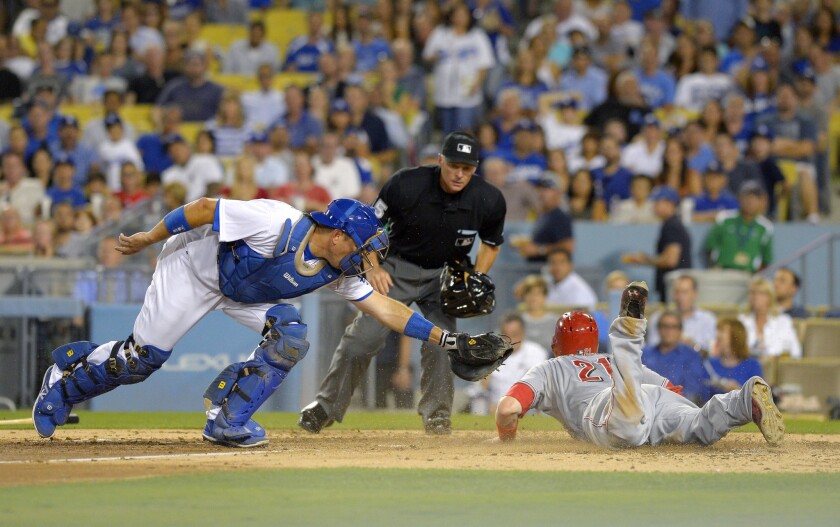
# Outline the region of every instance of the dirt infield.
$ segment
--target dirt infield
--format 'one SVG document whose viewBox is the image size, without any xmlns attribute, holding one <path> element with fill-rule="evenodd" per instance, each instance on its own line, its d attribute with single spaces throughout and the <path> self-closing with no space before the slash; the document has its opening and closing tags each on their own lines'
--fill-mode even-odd
<svg viewBox="0 0 840 527">
<path fill-rule="evenodd" d="M 301 431 L 269 431 L 271 442 L 266 447 L 249 450 L 226 449 L 203 442 L 198 431 L 158 430 L 63 430 L 52 440 L 34 439 L 32 430 L 0 431 L 0 487 L 68 481 L 125 479 L 208 471 L 294 467 L 300 468 L 356 467 L 399 468 L 508 469 L 543 471 L 577 470 L 590 471 L 697 472 L 795 472 L 799 473 L 840 472 L 840 435 L 789 435 L 780 448 L 769 448 L 758 434 L 732 434 L 712 447 L 685 445 L 618 451 L 607 451 L 573 440 L 564 432 L 523 432 L 516 443 L 502 445 L 485 443 L 492 433 L 460 431 L 446 437 L 429 437 L 418 431 L 379 431 L 329 430 L 314 436 Z"/>
</svg>

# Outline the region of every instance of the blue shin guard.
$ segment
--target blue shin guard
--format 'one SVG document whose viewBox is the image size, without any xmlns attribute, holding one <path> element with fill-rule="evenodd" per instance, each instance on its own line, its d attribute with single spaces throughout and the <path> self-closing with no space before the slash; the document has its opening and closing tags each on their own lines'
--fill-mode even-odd
<svg viewBox="0 0 840 527">
<path fill-rule="evenodd" d="M 106 350 L 101 350 L 102 346 L 85 341 L 66 344 L 55 349 L 52 354 L 56 364 L 47 370 L 41 389 L 33 407 L 33 421 L 37 432 L 43 437 L 50 437 L 54 434 L 56 427 L 65 424 L 73 405 L 87 400 L 112 390 L 120 385 L 141 382 L 158 369 L 167 360 L 171 353 L 152 346 L 139 347 L 133 343 L 133 338 L 104 345 L 110 347 Z M 62 371 L 62 377 L 50 385 L 50 380 L 56 370 Z M 97 358 L 90 357 L 96 352 Z"/>
<path fill-rule="evenodd" d="M 267 443 L 264 429 L 250 418 L 264 402 L 276 391 L 291 369 L 307 353 L 309 344 L 306 340 L 307 326 L 301 323 L 296 309 L 287 303 L 270 308 L 266 315 L 266 326 L 263 340 L 248 361 L 230 365 L 221 372 L 205 391 L 204 397 L 214 408 L 218 408 L 216 415 L 208 419 L 203 436 L 208 441 L 232 447 L 251 447 Z"/>
</svg>

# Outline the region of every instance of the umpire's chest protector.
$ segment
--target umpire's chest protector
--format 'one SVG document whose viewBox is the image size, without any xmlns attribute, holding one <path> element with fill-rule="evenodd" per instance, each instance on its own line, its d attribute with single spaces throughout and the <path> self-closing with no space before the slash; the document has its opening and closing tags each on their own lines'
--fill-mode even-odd
<svg viewBox="0 0 840 527">
<path fill-rule="evenodd" d="M 308 265 L 303 259 L 304 249 L 314 229 L 314 223 L 308 216 L 304 216 L 293 226 L 290 219 L 286 221 L 278 244 L 272 257 L 265 257 L 256 253 L 242 240 L 226 243 L 220 243 L 218 255 L 219 281 L 220 291 L 226 296 L 238 302 L 247 303 L 262 303 L 297 297 L 317 289 L 339 278 L 340 272 L 328 265 L 322 260 L 316 265 Z"/>
</svg>

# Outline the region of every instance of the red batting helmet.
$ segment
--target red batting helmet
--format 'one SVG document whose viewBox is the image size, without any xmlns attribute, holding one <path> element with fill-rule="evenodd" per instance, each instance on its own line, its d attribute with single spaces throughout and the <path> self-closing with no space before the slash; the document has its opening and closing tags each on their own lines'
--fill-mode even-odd
<svg viewBox="0 0 840 527">
<path fill-rule="evenodd" d="M 552 342 L 552 351 L 555 356 L 568 355 L 588 355 L 598 353 L 598 328 L 594 319 L 590 314 L 579 311 L 565 312 L 558 320 Z"/>
</svg>

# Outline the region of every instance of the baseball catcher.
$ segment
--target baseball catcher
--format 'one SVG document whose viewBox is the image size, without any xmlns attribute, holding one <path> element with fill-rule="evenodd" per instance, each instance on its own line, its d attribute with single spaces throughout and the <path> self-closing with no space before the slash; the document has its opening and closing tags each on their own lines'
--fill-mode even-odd
<svg viewBox="0 0 840 527">
<path fill-rule="evenodd" d="M 499 440 L 506 441 L 515 439 L 519 420 L 532 408 L 539 409 L 560 421 L 573 437 L 607 448 L 621 448 L 668 443 L 696 443 L 707 445 L 717 442 L 730 431 L 751 421 L 755 423 L 768 443 L 775 446 L 781 443 L 785 428 L 781 415 L 774 403 L 769 385 L 760 377 L 752 377 L 738 389 L 715 396 L 701 408 L 680 395 L 680 387 L 645 367 L 640 360 L 646 327 L 645 310 L 647 287 L 644 282 L 633 282 L 624 290 L 619 316 L 609 328 L 613 355 L 599 354 L 597 325 L 590 315 L 579 312 L 565 313 L 558 322 L 551 347 L 556 357 L 534 367 L 502 397 L 497 407 L 496 420 Z"/>
<path fill-rule="evenodd" d="M 446 265 L 441 276 L 441 304 L 444 314 L 458 318 L 469 318 L 492 313 L 495 307 L 495 285 L 487 274 L 475 271 L 473 266 L 468 261 L 464 264 Z"/>
</svg>

